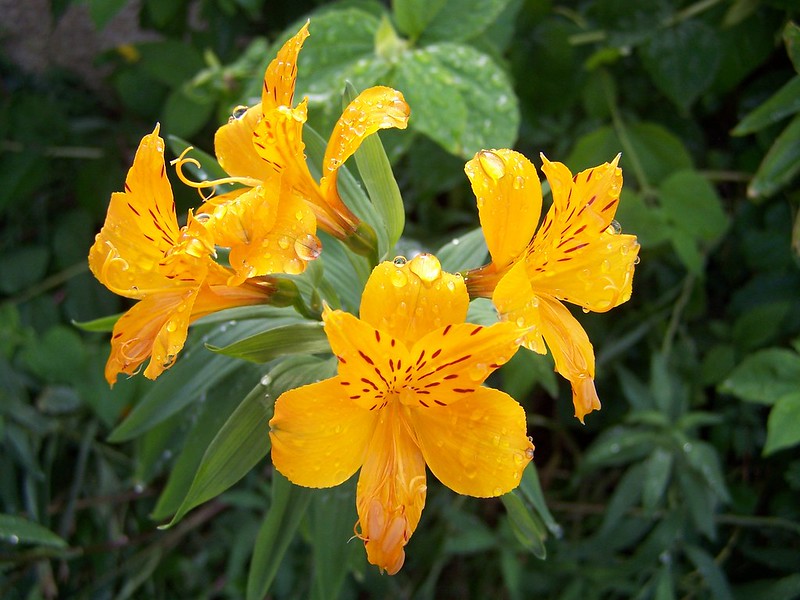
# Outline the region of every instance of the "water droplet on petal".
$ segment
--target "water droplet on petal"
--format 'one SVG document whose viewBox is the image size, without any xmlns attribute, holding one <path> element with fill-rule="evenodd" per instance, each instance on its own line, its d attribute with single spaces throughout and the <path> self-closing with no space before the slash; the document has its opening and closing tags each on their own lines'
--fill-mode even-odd
<svg viewBox="0 0 800 600">
<path fill-rule="evenodd" d="M 468 374 L 469 378 L 473 381 L 481 381 L 487 377 L 490 370 L 486 364 L 482 363 L 478 363 L 469 370 Z"/>
<path fill-rule="evenodd" d="M 232 112 L 230 119 L 229 117 L 229 122 L 243 118 L 249 107 L 243 105 L 239 105 L 234 108 Z"/>
<path fill-rule="evenodd" d="M 612 220 L 606 230 L 605 232 L 613 235 L 617 235 L 621 233 L 622 229 L 621 225 L 615 220 Z"/>
<path fill-rule="evenodd" d="M 396 287 L 401 288 L 407 284 L 408 279 L 404 271 L 400 269 L 396 269 L 391 276 L 391 283 Z"/>
<path fill-rule="evenodd" d="M 292 258 L 285 261 L 283 265 L 283 271 L 287 274 L 299 274 L 303 272 L 304 268 L 304 264 L 301 260 L 296 258 Z"/>
<path fill-rule="evenodd" d="M 633 262 L 634 266 L 635 265 L 640 263 L 640 257 L 638 256 L 636 256 Z"/>
<path fill-rule="evenodd" d="M 441 276 L 441 266 L 439 260 L 431 254 L 424 253 L 415 257 L 410 263 L 410 270 L 424 282 L 430 283 L 437 279 Z"/>
<path fill-rule="evenodd" d="M 455 291 L 456 287 L 456 283 L 451 280 L 452 281 L 448 281 L 446 286 L 448 290 L 452 292 Z"/>
<path fill-rule="evenodd" d="M 525 321 L 524 317 L 521 316 L 517 318 L 515 322 L 517 326 L 517 327 L 521 328 L 525 327 Z"/>
<path fill-rule="evenodd" d="M 532 448 L 527 448 L 525 451 L 526 458 L 531 461 L 534 457 L 534 449 Z"/>
<path fill-rule="evenodd" d="M 590 309 L 587 307 L 583 307 L 582 310 L 583 313 L 586 314 L 590 312 Z"/>
<path fill-rule="evenodd" d="M 392 262 L 398 267 L 403 266 L 406 264 L 407 260 L 404 256 L 398 256 L 394 258 Z"/>
<path fill-rule="evenodd" d="M 177 327 L 177 326 L 176 322 L 171 320 L 166 325 L 166 330 L 171 333 L 176 331 Z"/>
<path fill-rule="evenodd" d="M 525 187 L 525 178 L 520 175 L 514 179 L 512 186 L 515 190 L 519 190 Z"/>
<path fill-rule="evenodd" d="M 282 249 L 288 249 L 290 245 L 290 240 L 288 236 L 281 236 L 278 240 L 278 246 Z"/>
<path fill-rule="evenodd" d="M 478 160 L 485 173 L 493 180 L 497 181 L 505 176 L 505 164 L 502 158 L 493 152 L 484 150 L 478 154 Z"/>
<path fill-rule="evenodd" d="M 496 487 L 493 492 L 494 492 L 493 496 L 498 496 L 502 495 L 502 490 L 500 487 Z"/>
<path fill-rule="evenodd" d="M 316 259 L 320 255 L 322 248 L 319 238 L 312 234 L 306 234 L 295 240 L 294 248 L 299 258 L 305 261 L 310 261 Z"/>
</svg>

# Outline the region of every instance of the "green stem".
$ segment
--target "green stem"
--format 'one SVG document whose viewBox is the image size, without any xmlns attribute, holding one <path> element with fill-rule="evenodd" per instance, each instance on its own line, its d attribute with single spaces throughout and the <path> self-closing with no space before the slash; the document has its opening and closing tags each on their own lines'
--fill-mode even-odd
<svg viewBox="0 0 800 600">
<path fill-rule="evenodd" d="M 671 316 L 667 331 L 662 346 L 662 353 L 665 357 L 670 354 L 675 335 L 676 335 L 681 316 L 691 296 L 696 278 L 693 274 L 688 274 L 684 280 L 683 286 L 680 295 L 676 301 Z"/>
</svg>

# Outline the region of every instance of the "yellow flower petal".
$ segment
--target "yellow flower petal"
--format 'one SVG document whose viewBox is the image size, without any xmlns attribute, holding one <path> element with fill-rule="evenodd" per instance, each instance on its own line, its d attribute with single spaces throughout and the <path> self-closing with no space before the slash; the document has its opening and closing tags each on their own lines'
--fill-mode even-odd
<svg viewBox="0 0 800 600">
<path fill-rule="evenodd" d="M 444 327 L 449 324 L 464 323 L 468 309 L 469 299 L 463 278 L 442 271 L 438 259 L 429 254 L 422 254 L 409 261 L 402 259 L 379 264 L 372 272 L 362 295 L 360 313 L 361 319 L 373 326 L 403 341 L 408 349 L 428 332 Z"/>
<path fill-rule="evenodd" d="M 165 174 L 164 151 L 164 142 L 158 135 L 158 124 L 153 132 L 142 139 L 125 183 L 125 192 L 112 194 L 106 220 L 89 253 L 89 266 L 94 276 L 113 292 L 131 298 L 142 298 L 150 290 L 168 289 L 174 285 L 158 271 L 158 264 L 178 241 L 179 233 L 171 188 Z"/>
<path fill-rule="evenodd" d="M 593 348 L 583 328 L 562 303 L 555 299 L 544 296 L 540 298 L 539 307 L 541 318 L 541 332 L 553 355 L 556 369 L 560 374 L 571 382 L 576 417 L 583 422 L 584 416 L 593 410 L 600 410 L 600 403 L 594 388 L 595 360 Z"/>
<path fill-rule="evenodd" d="M 376 329 L 366 322 L 348 313 L 338 310 L 326 310 L 323 315 L 325 329 L 332 351 L 339 361 L 339 375 L 341 388 L 350 401 L 362 408 L 372 411 L 383 407 L 393 399 L 395 389 L 399 389 L 410 376 L 412 365 L 407 351 L 402 341 L 381 330 Z"/>
<path fill-rule="evenodd" d="M 145 376 L 153 380 L 174 362 L 175 357 L 182 348 L 185 342 L 191 310 L 197 294 L 197 288 L 184 288 L 149 296 L 137 303 L 118 320 L 113 329 L 111 343 L 111 352 L 105 368 L 105 376 L 110 385 L 114 384 L 119 373 L 134 374 L 145 360 L 152 356 L 152 360 L 145 371 Z"/>
<path fill-rule="evenodd" d="M 520 256 L 530 242 L 538 225 L 542 204 L 542 194 L 539 179 L 534 167 L 526 157 L 510 149 L 480 151 L 465 165 L 465 171 L 471 182 L 477 201 L 480 222 L 492 260 L 497 269 L 502 269 Z"/>
<path fill-rule="evenodd" d="M 322 195 L 330 205 L 343 214 L 349 214 L 348 210 L 339 197 L 336 182 L 339 168 L 358 148 L 365 138 L 382 129 L 391 128 L 406 129 L 410 110 L 403 97 L 402 93 L 391 88 L 380 86 L 375 86 L 360 93 L 345 109 L 335 125 L 327 146 L 322 167 L 323 171 L 320 186 Z"/>
<path fill-rule="evenodd" d="M 411 351 L 411 360 L 414 367 L 410 379 L 400 394 L 400 402 L 418 408 L 449 406 L 464 399 L 476 391 L 489 375 L 513 356 L 520 346 L 516 341 L 522 333 L 514 323 L 504 322 L 487 327 L 467 323 L 448 325 L 427 334 L 414 345 Z"/>
<path fill-rule="evenodd" d="M 496 286 L 492 298 L 493 303 L 501 318 L 515 324 L 520 328 L 526 330 L 523 336 L 523 345 L 527 348 L 541 354 L 546 354 L 546 347 L 541 332 L 541 318 L 539 310 L 539 299 L 532 288 L 527 272 L 525 262 L 521 261 L 515 264 L 500 280 Z"/>
<path fill-rule="evenodd" d="M 526 433 L 526 418 L 523 408 L 512 398 L 502 391 L 481 387 L 456 404 L 444 408 L 412 409 L 409 418 L 426 462 L 433 473 L 440 481 L 458 493 L 480 497 L 499 496 L 515 488 L 519 483 L 522 472 L 532 458 L 534 448 Z"/>
<path fill-rule="evenodd" d="M 271 61 L 265 73 L 264 84 L 262 92 L 262 106 L 266 110 L 283 106 L 291 107 L 293 100 L 297 71 L 297 61 L 299 53 L 305 40 L 309 35 L 309 22 L 307 21 L 295 35 L 286 42 L 278 52 L 276 58 Z"/>
<path fill-rule="evenodd" d="M 214 143 L 216 156 L 221 167 L 230 175 L 236 177 L 245 177 L 264 181 L 269 178 L 269 172 L 275 169 L 258 155 L 253 144 L 253 139 L 255 130 L 262 113 L 261 107 L 257 105 L 250 108 L 238 117 L 231 117 L 228 123 L 217 130 Z"/>
<path fill-rule="evenodd" d="M 378 414 L 378 420 L 366 454 L 357 485 L 356 501 L 359 518 L 358 526 L 360 538 L 364 540 L 369 562 L 378 566 L 391 575 L 397 573 L 402 566 L 405 558 L 404 548 L 418 524 L 425 501 L 426 493 L 425 462 L 421 451 L 411 436 L 406 412 L 397 402 L 393 402 Z"/>
<path fill-rule="evenodd" d="M 320 382 L 291 390 L 281 395 L 276 402 L 274 415 L 270 422 L 270 437 L 272 444 L 272 458 L 274 466 L 293 483 L 314 488 L 336 486 L 351 477 L 363 462 L 375 427 L 378 413 L 364 410 L 346 398 L 338 376 Z"/>
</svg>

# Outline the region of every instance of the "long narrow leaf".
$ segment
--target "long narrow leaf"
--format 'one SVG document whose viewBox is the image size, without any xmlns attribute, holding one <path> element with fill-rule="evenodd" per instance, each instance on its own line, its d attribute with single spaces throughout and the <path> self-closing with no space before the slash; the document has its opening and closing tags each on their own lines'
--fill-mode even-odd
<svg viewBox="0 0 800 600">
<path fill-rule="evenodd" d="M 209 349 L 217 353 L 254 362 L 263 363 L 283 355 L 296 354 L 311 354 L 331 351 L 321 323 L 314 322 L 304 322 L 274 328 L 238 341 L 224 347 L 219 347 L 207 345 Z"/>
</svg>

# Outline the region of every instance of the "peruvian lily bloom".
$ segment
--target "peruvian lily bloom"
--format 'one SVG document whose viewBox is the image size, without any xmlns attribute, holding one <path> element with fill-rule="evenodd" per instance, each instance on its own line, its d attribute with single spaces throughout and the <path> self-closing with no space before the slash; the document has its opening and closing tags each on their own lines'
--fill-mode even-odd
<svg viewBox="0 0 800 600">
<path fill-rule="evenodd" d="M 326 334 L 339 363 L 336 377 L 286 392 L 277 399 L 271 424 L 272 462 L 291 482 L 308 487 L 330 487 L 344 482 L 360 468 L 356 499 L 358 516 L 356 535 L 364 541 L 368 560 L 390 574 L 397 573 L 406 558 L 404 548 L 419 521 L 426 497 L 426 464 L 440 481 L 460 494 L 489 498 L 507 493 L 518 485 L 522 472 L 533 456 L 533 446 L 527 435 L 524 409 L 506 393 L 481 386 L 490 373 L 511 358 L 518 348 L 520 329 L 513 323 L 500 323 L 487 327 L 465 323 L 469 299 L 462 277 L 442 272 L 438 259 L 425 253 L 408 262 L 403 259 L 381 263 L 373 270 L 362 296 L 360 317 L 326 307 L 323 316 Z"/>
<path fill-rule="evenodd" d="M 334 128 L 324 158 L 322 179 L 318 184 L 311 175 L 305 157 L 302 130 L 307 117 L 307 99 L 293 108 L 298 55 L 304 41 L 309 36 L 307 23 L 296 35 L 286 42 L 266 70 L 261 103 L 252 107 L 237 107 L 226 125 L 219 128 L 215 136 L 215 150 L 218 162 L 230 177 L 194 183 L 184 176 L 180 168 L 187 163 L 199 164 L 194 159 L 181 157 L 177 160 L 179 177 L 187 184 L 201 189 L 236 183 L 241 187 L 221 195 L 209 197 L 197 213 L 211 215 L 205 225 L 212 231 L 216 245 L 230 248 L 229 261 L 236 274 L 229 283 L 238 284 L 250 277 L 272 273 L 301 274 L 308 262 L 320 256 L 321 244 L 316 235 L 317 226 L 345 242 L 356 251 L 367 254 L 374 250 L 374 232 L 354 215 L 339 197 L 336 184 L 338 169 L 357 149 L 365 138 L 383 128 L 406 128 L 409 110 L 400 92 L 387 87 L 374 87 L 364 91 L 348 106 Z"/>
<path fill-rule="evenodd" d="M 233 287 L 226 285 L 232 272 L 213 261 L 214 247 L 209 231 L 189 212 L 187 226 L 178 228 L 172 190 L 165 173 L 164 144 L 157 125 L 153 132 L 142 139 L 125 183 L 125 191 L 112 194 L 105 222 L 89 252 L 89 266 L 96 278 L 114 293 L 139 301 L 118 320 L 113 329 L 110 355 L 105 370 L 106 380 L 113 385 L 119 373 L 134 374 L 145 360 L 152 358 L 143 374 L 153 380 L 171 366 L 186 340 L 189 323 L 204 315 L 230 307 L 269 302 L 276 299 L 277 282 L 265 279 L 249 281 L 245 285 Z"/>
<path fill-rule="evenodd" d="M 525 156 L 511 150 L 480 151 L 465 167 L 477 200 L 480 221 L 493 263 L 467 273 L 467 286 L 471 295 L 491 298 L 502 319 L 527 329 L 522 345 L 543 355 L 550 348 L 554 358 L 556 370 L 571 383 L 576 417 L 583 422 L 585 415 L 601 406 L 594 386 L 595 362 L 593 349 L 586 332 L 561 301 L 577 304 L 585 311 L 604 312 L 627 301 L 631 295 L 634 266 L 638 261 L 639 245 L 634 235 L 622 235 L 614 218 L 622 185 L 622 172 L 617 165 L 619 158 L 573 176 L 564 164 L 549 161 L 542 155 L 543 169 L 552 190 L 553 203 L 537 232 L 542 205 L 542 191 L 535 168 Z"/>
</svg>

